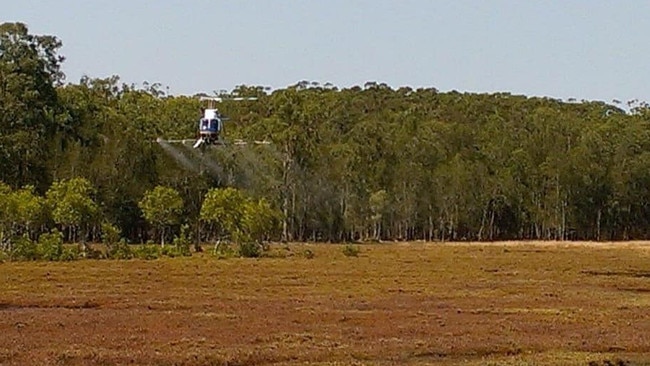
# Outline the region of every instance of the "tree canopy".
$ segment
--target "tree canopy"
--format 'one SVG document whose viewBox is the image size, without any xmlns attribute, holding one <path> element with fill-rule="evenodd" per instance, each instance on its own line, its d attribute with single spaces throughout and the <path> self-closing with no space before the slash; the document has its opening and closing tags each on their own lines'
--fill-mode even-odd
<svg viewBox="0 0 650 366">
<path fill-rule="evenodd" d="M 175 190 L 173 230 L 182 224 L 199 225 L 201 220 L 216 224 L 232 234 L 246 218 L 244 212 L 220 212 L 217 198 L 230 188 L 246 197 L 251 213 L 280 212 L 281 230 L 271 230 L 272 239 L 331 241 L 378 239 L 383 240 L 416 240 L 579 239 L 605 240 L 650 238 L 650 106 L 637 102 L 564 101 L 556 99 L 499 93 L 442 92 L 434 88 L 394 88 L 375 82 L 347 88 L 307 81 L 273 91 L 261 86 L 241 85 L 223 96 L 256 96 L 256 101 L 224 101 L 218 108 L 231 119 L 226 122 L 225 140 L 272 140 L 272 145 L 214 147 L 202 154 L 180 146 L 164 149 L 155 138 L 193 138 L 202 103 L 196 97 L 167 95 L 158 84 L 126 85 L 117 76 L 101 79 L 85 77 L 77 83 L 62 84 L 60 42 L 56 37 L 31 35 L 20 22 L 0 25 L 0 182 L 1 233 L 18 228 L 9 219 L 11 192 L 21 192 L 25 203 L 31 197 L 44 197 L 53 210 L 52 217 L 41 218 L 46 226 L 112 223 L 131 241 L 147 241 L 152 235 L 149 225 L 172 225 L 163 211 L 153 214 L 147 198 L 159 185 Z M 14 223 L 28 226 L 37 203 L 23 204 L 23 216 Z M 62 185 L 75 181 L 84 189 L 67 199 Z M 243 215 L 231 220 L 226 215 Z"/>
<path fill-rule="evenodd" d="M 172 225 L 179 223 L 180 217 L 182 213 L 183 205 L 183 200 L 179 193 L 174 189 L 169 187 L 157 186 L 152 190 L 146 192 L 143 198 L 139 203 L 139 206 L 142 211 L 145 218 L 148 222 L 158 227 L 160 230 L 161 246 L 165 244 L 165 228 Z"/>
</svg>

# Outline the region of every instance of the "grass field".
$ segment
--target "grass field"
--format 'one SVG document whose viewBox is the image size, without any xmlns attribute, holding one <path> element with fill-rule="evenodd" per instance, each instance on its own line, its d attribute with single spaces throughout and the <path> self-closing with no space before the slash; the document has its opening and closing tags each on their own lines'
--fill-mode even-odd
<svg viewBox="0 0 650 366">
<path fill-rule="evenodd" d="M 299 365 L 421 365 L 425 364 L 462 365 L 589 365 L 621 364 L 650 365 L 650 247 L 637 242 L 611 245 L 532 243 L 494 243 L 489 245 L 419 244 L 385 244 L 361 246 L 360 257 L 346 257 L 339 245 L 297 245 L 273 249 L 288 258 L 236 259 L 219 260 L 207 254 L 147 261 L 86 260 L 66 263 L 0 263 L 0 365 L 83 365 L 87 364 L 200 365 L 255 365 L 276 364 Z M 300 255 L 307 248 L 316 254 L 312 260 Z"/>
</svg>

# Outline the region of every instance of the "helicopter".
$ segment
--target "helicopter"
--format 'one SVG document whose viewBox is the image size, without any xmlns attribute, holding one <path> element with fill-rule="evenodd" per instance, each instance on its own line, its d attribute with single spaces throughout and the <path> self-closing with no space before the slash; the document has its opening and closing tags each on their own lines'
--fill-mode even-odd
<svg viewBox="0 0 650 366">
<path fill-rule="evenodd" d="M 216 107 L 216 103 L 224 101 L 222 97 L 200 97 L 200 101 L 208 101 L 208 108 L 201 108 L 203 115 L 198 122 L 197 140 L 191 139 L 166 140 L 158 137 L 155 142 L 179 143 L 186 144 L 194 142 L 192 146 L 194 149 L 220 145 L 222 146 L 227 145 L 226 141 L 222 138 L 223 127 L 223 123 L 229 119 L 226 116 L 222 115 Z M 226 99 L 229 101 L 255 100 L 258 98 L 252 98 L 236 97 Z M 249 142 L 239 139 L 232 141 L 232 145 L 247 145 Z M 262 141 L 252 141 L 253 144 L 264 145 L 270 144 L 269 141 L 264 140 Z"/>
</svg>

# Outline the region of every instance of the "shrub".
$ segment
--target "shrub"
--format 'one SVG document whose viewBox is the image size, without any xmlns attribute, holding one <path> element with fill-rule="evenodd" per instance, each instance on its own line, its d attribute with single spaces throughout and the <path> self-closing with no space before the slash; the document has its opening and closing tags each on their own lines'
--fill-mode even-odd
<svg viewBox="0 0 650 366">
<path fill-rule="evenodd" d="M 223 259 L 227 258 L 232 257 L 236 254 L 235 253 L 231 246 L 228 242 L 220 241 L 218 241 L 213 250 L 213 255 L 217 256 L 219 259 Z"/>
<path fill-rule="evenodd" d="M 191 252 L 190 247 L 192 243 L 189 237 L 189 225 L 182 225 L 181 227 L 179 236 L 174 238 L 173 245 L 170 249 L 173 256 L 191 256 Z"/>
<path fill-rule="evenodd" d="M 18 261 L 22 260 L 26 261 L 35 260 L 39 259 L 39 256 L 37 244 L 33 242 L 26 234 L 21 237 L 18 237 L 13 243 L 13 244 L 10 256 L 11 260 Z"/>
<path fill-rule="evenodd" d="M 261 256 L 263 250 L 263 246 L 257 242 L 243 242 L 239 244 L 239 249 L 238 253 L 240 257 L 249 258 L 257 258 Z"/>
<path fill-rule="evenodd" d="M 102 234 L 101 237 L 102 243 L 109 247 L 116 243 L 120 240 L 121 230 L 117 227 L 109 223 L 103 223 L 101 226 L 101 230 Z"/>
<path fill-rule="evenodd" d="M 62 260 L 63 252 L 63 235 L 58 230 L 54 229 L 51 233 L 45 233 L 40 235 L 38 239 L 37 252 L 39 258 L 44 260 L 53 261 L 57 261 Z"/>
<path fill-rule="evenodd" d="M 94 249 L 88 246 L 84 247 L 86 248 L 82 248 L 81 253 L 84 258 L 89 259 L 100 259 L 104 258 L 104 253 L 100 250 Z"/>
<path fill-rule="evenodd" d="M 122 239 L 118 242 L 112 244 L 110 248 L 107 252 L 107 257 L 113 259 L 117 259 L 126 260 L 134 258 L 134 254 L 126 240 Z"/>
<path fill-rule="evenodd" d="M 159 245 L 144 244 L 135 248 L 133 252 L 134 257 L 140 259 L 149 260 L 158 259 L 161 254 L 161 249 Z"/>
<path fill-rule="evenodd" d="M 342 250 L 343 254 L 348 257 L 358 257 L 360 251 L 359 247 L 355 246 L 351 244 L 348 244 L 344 246 Z"/>
<path fill-rule="evenodd" d="M 81 254 L 78 246 L 72 246 L 74 247 L 64 248 L 60 258 L 61 261 L 70 261 L 77 260 L 79 259 Z"/>
<path fill-rule="evenodd" d="M 315 253 L 311 250 L 309 249 L 305 249 L 302 254 L 303 254 L 303 257 L 307 259 L 313 259 L 315 257 Z"/>
<path fill-rule="evenodd" d="M 163 256 L 172 257 L 170 258 L 185 256 L 191 256 L 191 253 L 188 246 L 188 248 L 186 248 L 174 245 L 171 246 L 166 246 L 161 248 L 160 253 Z"/>
</svg>

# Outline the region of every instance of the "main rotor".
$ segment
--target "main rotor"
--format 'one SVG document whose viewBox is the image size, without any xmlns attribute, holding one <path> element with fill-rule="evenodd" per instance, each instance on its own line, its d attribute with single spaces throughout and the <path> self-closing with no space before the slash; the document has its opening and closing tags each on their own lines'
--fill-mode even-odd
<svg viewBox="0 0 650 366">
<path fill-rule="evenodd" d="M 225 101 L 240 101 L 253 100 L 257 100 L 257 98 L 255 97 L 214 97 L 202 96 L 198 99 L 201 101 L 208 101 L 208 108 L 211 109 L 216 109 L 216 104 Z"/>
</svg>

